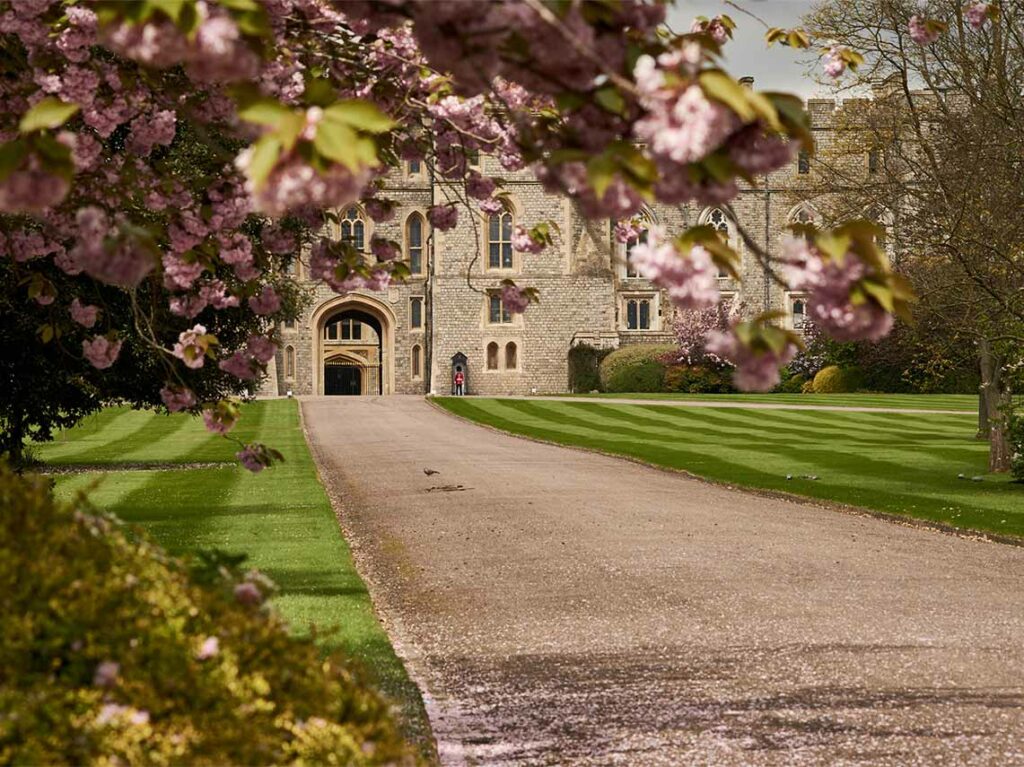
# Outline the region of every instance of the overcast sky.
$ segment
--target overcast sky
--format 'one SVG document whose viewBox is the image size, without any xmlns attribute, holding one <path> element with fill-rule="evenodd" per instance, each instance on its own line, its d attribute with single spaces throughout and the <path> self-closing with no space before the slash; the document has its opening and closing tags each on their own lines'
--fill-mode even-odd
<svg viewBox="0 0 1024 767">
<path fill-rule="evenodd" d="M 777 44 L 769 49 L 763 38 L 766 29 L 757 21 L 720 0 L 676 0 L 675 7 L 670 7 L 669 22 L 675 32 L 687 32 L 694 17 L 701 15 L 709 17 L 723 13 L 729 15 L 737 24 L 733 39 L 725 48 L 727 69 L 734 77 L 751 76 L 755 77 L 755 87 L 760 90 L 784 90 L 806 97 L 818 95 L 827 96 L 828 92 L 806 75 L 806 63 L 800 63 L 801 56 L 799 52 Z M 810 10 L 813 0 L 737 0 L 737 4 L 755 14 L 770 26 L 789 28 L 800 24 L 801 15 Z"/>
</svg>

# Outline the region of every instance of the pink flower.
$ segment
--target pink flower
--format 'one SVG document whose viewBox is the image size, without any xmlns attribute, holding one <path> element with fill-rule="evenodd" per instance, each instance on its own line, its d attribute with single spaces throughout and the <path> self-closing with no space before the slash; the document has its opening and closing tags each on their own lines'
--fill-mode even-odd
<svg viewBox="0 0 1024 767">
<path fill-rule="evenodd" d="M 739 120 L 731 110 L 719 103 L 708 99 L 699 85 L 689 85 L 680 93 L 668 90 L 654 98 L 643 100 L 648 113 L 635 124 L 634 133 L 638 139 L 648 144 L 653 155 L 678 164 L 685 164 L 699 161 L 723 144 L 730 134 L 739 127 Z"/>
<path fill-rule="evenodd" d="M 394 242 L 383 238 L 373 237 L 370 244 L 370 249 L 374 256 L 380 261 L 390 261 L 396 259 L 400 254 L 398 245 Z"/>
<path fill-rule="evenodd" d="M 266 466 L 262 459 L 263 457 L 260 452 L 251 445 L 247 445 L 244 449 L 236 453 L 236 457 L 243 466 L 252 473 L 260 473 Z"/>
<path fill-rule="evenodd" d="M 33 156 L 27 166 L 9 173 L 0 183 L 0 212 L 17 214 L 22 213 L 28 214 L 44 212 L 60 203 L 66 195 L 70 187 L 69 182 L 62 177 L 50 173 L 40 167 Z"/>
<path fill-rule="evenodd" d="M 249 581 L 245 581 L 234 586 L 234 595 L 237 601 L 242 604 L 248 606 L 252 606 L 259 605 L 263 600 L 263 596 L 258 587 L 253 583 Z"/>
<path fill-rule="evenodd" d="M 489 198 L 494 192 L 496 188 L 496 184 L 493 179 L 486 177 L 475 171 L 472 171 L 465 181 L 465 187 L 467 195 L 474 199 L 483 200 Z"/>
<path fill-rule="evenodd" d="M 371 178 L 368 167 L 353 171 L 338 163 L 321 172 L 313 168 L 296 155 L 287 155 L 277 164 L 263 184 L 258 189 L 251 181 L 246 188 L 251 195 L 254 208 L 271 216 L 281 216 L 293 211 L 311 207 L 320 208 L 343 208 L 358 199 L 363 188 Z M 248 170 L 252 159 L 253 150 L 250 146 L 237 157 L 236 166 L 244 172 Z"/>
<path fill-rule="evenodd" d="M 648 231 L 647 242 L 635 245 L 630 256 L 632 264 L 642 276 L 659 286 L 666 289 L 673 304 L 683 309 L 700 309 L 715 305 L 719 300 L 718 270 L 708 251 L 700 246 L 693 247 L 686 255 L 679 252 L 672 241 L 666 239 L 664 227 L 652 226 Z"/>
<path fill-rule="evenodd" d="M 163 283 L 168 290 L 189 290 L 195 281 L 202 273 L 204 269 L 203 264 L 197 261 L 191 263 L 169 253 L 163 256 L 162 261 L 164 268 Z"/>
<path fill-rule="evenodd" d="M 235 424 L 235 420 L 228 418 L 221 410 L 203 409 L 202 416 L 206 429 L 212 433 L 220 435 L 224 435 L 231 431 Z"/>
<path fill-rule="evenodd" d="M 115 685 L 118 679 L 120 668 L 119 663 L 107 660 L 100 663 L 95 670 L 93 680 L 93 685 L 99 687 L 111 687 Z"/>
<path fill-rule="evenodd" d="M 490 198 L 478 201 L 478 208 L 483 212 L 490 215 L 496 214 L 502 211 L 505 207 L 503 202 L 496 198 Z"/>
<path fill-rule="evenodd" d="M 268 285 L 264 285 L 260 294 L 249 298 L 248 303 L 253 312 L 259 315 L 267 315 L 272 314 L 280 310 L 281 304 L 281 300 L 272 286 Z"/>
<path fill-rule="evenodd" d="M 743 391 L 768 391 L 775 387 L 780 381 L 779 369 L 790 362 L 796 354 L 798 348 L 790 342 L 779 355 L 770 350 L 754 350 L 740 341 L 736 336 L 734 331 L 726 332 L 716 331 L 709 332 L 706 347 L 707 352 L 726 360 L 735 366 L 733 380 L 737 388 Z"/>
<path fill-rule="evenodd" d="M 705 19 L 695 19 L 690 28 L 690 33 L 703 33 L 709 35 L 714 41 L 720 45 L 725 44 L 729 38 L 729 33 L 727 28 L 720 17 L 717 16 L 709 20 Z"/>
<path fill-rule="evenodd" d="M 98 307 L 90 305 L 83 305 L 77 297 L 72 300 L 69 311 L 72 318 L 75 322 L 86 328 L 92 328 L 96 323 L 99 311 Z"/>
<path fill-rule="evenodd" d="M 645 230 L 635 218 L 616 222 L 614 229 L 614 236 L 616 241 L 620 243 L 625 244 L 632 242 L 637 242 Z"/>
<path fill-rule="evenodd" d="M 458 217 L 458 209 L 453 205 L 439 205 L 430 207 L 427 213 L 429 221 L 434 228 L 440 231 L 446 231 L 452 229 L 457 225 Z"/>
<path fill-rule="evenodd" d="M 524 226 L 518 225 L 513 233 L 511 240 L 511 244 L 513 249 L 519 252 L 537 254 L 544 250 L 545 246 L 545 242 L 535 240 Z"/>
<path fill-rule="evenodd" d="M 183 361 L 186 366 L 192 369 L 197 369 L 203 367 L 205 355 L 209 345 L 209 340 L 205 338 L 207 329 L 203 326 L 198 324 L 191 329 L 181 332 L 178 341 L 173 348 L 173 355 Z"/>
<path fill-rule="evenodd" d="M 160 395 L 162 400 L 169 411 L 173 413 L 178 412 L 192 408 L 196 402 L 195 396 L 191 390 L 168 384 L 160 390 Z"/>
<path fill-rule="evenodd" d="M 215 636 L 210 636 L 205 639 L 196 653 L 196 658 L 200 660 L 206 660 L 216 656 L 219 652 L 219 639 Z"/>
<path fill-rule="evenodd" d="M 940 37 L 940 31 L 936 28 L 928 28 L 927 19 L 917 15 L 912 15 L 909 21 L 908 28 L 912 40 L 919 45 L 925 46 L 934 43 Z"/>
<path fill-rule="evenodd" d="M 143 156 L 148 155 L 155 146 L 166 146 L 171 144 L 175 136 L 176 128 L 176 113 L 169 110 L 162 110 L 153 114 L 141 115 L 132 121 L 129 139 L 132 151 Z"/>
<path fill-rule="evenodd" d="M 515 314 L 523 313 L 530 303 L 529 296 L 512 283 L 505 283 L 501 290 L 500 296 L 502 304 L 510 313 Z"/>
<path fill-rule="evenodd" d="M 255 334 L 248 337 L 246 350 L 248 354 L 261 363 L 265 364 L 271 360 L 276 352 L 277 348 L 275 344 L 269 339 Z"/>
<path fill-rule="evenodd" d="M 375 198 L 371 198 L 364 201 L 364 208 L 369 216 L 377 223 L 383 223 L 391 220 L 394 216 L 395 205 L 393 201 Z"/>
<path fill-rule="evenodd" d="M 96 724 L 101 725 L 106 725 L 117 719 L 123 719 L 133 725 L 140 726 L 148 723 L 150 719 L 148 711 L 136 709 L 132 707 L 113 703 L 106 703 L 101 708 L 95 720 Z"/>
<path fill-rule="evenodd" d="M 847 64 L 842 55 L 842 48 L 839 46 L 833 46 L 825 55 L 822 59 L 822 64 L 825 74 L 834 79 L 840 77 L 846 69 Z"/>
<path fill-rule="evenodd" d="M 251 380 L 256 378 L 257 372 L 252 363 L 252 358 L 240 351 L 236 351 L 231 355 L 218 363 L 218 367 L 222 370 L 242 380 Z"/>
<path fill-rule="evenodd" d="M 118 358 L 122 344 L 120 340 L 112 341 L 105 336 L 96 336 L 89 340 L 82 340 L 83 354 L 94 367 L 101 370 L 111 367 Z"/>
<path fill-rule="evenodd" d="M 976 2 L 967 6 L 965 10 L 965 19 L 972 28 L 979 31 L 984 25 L 988 17 L 990 7 L 990 3 L 980 2 Z"/>
</svg>

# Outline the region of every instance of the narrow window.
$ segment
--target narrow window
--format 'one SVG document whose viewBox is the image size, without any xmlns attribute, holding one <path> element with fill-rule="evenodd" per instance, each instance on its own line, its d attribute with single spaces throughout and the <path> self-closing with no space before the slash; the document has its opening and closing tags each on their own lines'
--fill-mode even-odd
<svg viewBox="0 0 1024 767">
<path fill-rule="evenodd" d="M 419 275 L 423 274 L 423 218 L 418 214 L 414 214 L 408 219 L 406 236 L 407 244 L 407 248 L 410 271 L 413 275 Z"/>
<path fill-rule="evenodd" d="M 513 342 L 508 342 L 505 347 L 505 369 L 514 370 L 518 367 L 517 345 Z"/>
<path fill-rule="evenodd" d="M 488 320 L 490 324 L 510 324 L 512 321 L 512 315 L 503 304 L 499 294 L 491 294 L 489 297 L 489 303 Z"/>
<path fill-rule="evenodd" d="M 626 268 L 626 276 L 631 278 L 640 276 L 634 265 L 632 260 L 633 252 L 637 245 L 647 242 L 648 234 L 647 230 L 644 230 L 637 240 L 630 241 L 627 245 Z"/>
<path fill-rule="evenodd" d="M 491 342 L 487 345 L 486 352 L 486 366 L 487 370 L 498 370 L 498 360 L 499 348 L 497 342 Z"/>
<path fill-rule="evenodd" d="M 409 176 L 418 176 L 421 172 L 422 166 L 420 160 L 409 160 L 407 164 L 407 172 Z"/>
<path fill-rule="evenodd" d="M 492 269 L 511 269 L 513 265 L 513 259 L 511 241 L 513 224 L 511 213 L 507 211 L 489 216 L 488 241 L 488 266 Z"/>
<path fill-rule="evenodd" d="M 650 329 L 650 301 L 646 300 L 641 300 L 639 307 L 639 323 L 640 329 L 645 330 Z"/>
<path fill-rule="evenodd" d="M 294 320 L 286 320 L 284 324 L 285 329 L 290 330 L 294 330 L 296 325 Z"/>
<path fill-rule="evenodd" d="M 627 329 L 632 330 L 638 330 L 638 301 L 635 299 L 630 299 L 627 303 Z"/>
<path fill-rule="evenodd" d="M 420 345 L 415 345 L 412 347 L 411 358 L 411 372 L 412 378 L 421 378 L 422 357 L 421 359 L 422 351 Z"/>
<path fill-rule="evenodd" d="M 295 375 L 295 348 L 289 345 L 285 350 L 285 377 L 288 379 L 293 379 Z"/>
<path fill-rule="evenodd" d="M 800 328 L 804 326 L 806 319 L 806 303 L 804 299 L 794 299 L 792 305 L 793 324 L 795 328 Z"/>
<path fill-rule="evenodd" d="M 359 210 L 353 206 L 346 210 L 341 222 L 341 237 L 343 241 L 351 245 L 357 250 L 361 252 L 365 250 L 365 223 Z"/>
<path fill-rule="evenodd" d="M 809 153 L 805 150 L 800 150 L 798 157 L 798 174 L 809 174 L 810 168 L 810 158 Z"/>
<path fill-rule="evenodd" d="M 871 150 L 868 154 L 868 170 L 869 174 L 876 174 L 879 169 L 879 154 L 878 150 Z"/>
<path fill-rule="evenodd" d="M 410 329 L 418 329 L 422 328 L 423 314 L 423 298 L 419 297 L 414 297 L 410 299 Z"/>
<path fill-rule="evenodd" d="M 479 149 L 468 149 L 466 152 L 467 161 L 470 166 L 476 168 L 480 166 L 480 153 Z"/>
<path fill-rule="evenodd" d="M 707 217 L 707 224 L 711 226 L 718 231 L 726 243 L 730 242 L 731 236 L 729 220 L 724 211 L 720 208 L 716 208 L 711 210 Z M 726 270 L 719 267 L 717 277 L 724 278 L 730 276 Z"/>
<path fill-rule="evenodd" d="M 328 340 L 338 340 L 338 323 L 330 323 L 326 328 L 326 336 Z"/>
</svg>

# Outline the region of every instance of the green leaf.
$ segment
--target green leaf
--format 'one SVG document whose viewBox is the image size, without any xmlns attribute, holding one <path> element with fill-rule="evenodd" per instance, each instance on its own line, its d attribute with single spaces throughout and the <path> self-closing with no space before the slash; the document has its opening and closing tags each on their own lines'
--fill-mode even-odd
<svg viewBox="0 0 1024 767">
<path fill-rule="evenodd" d="M 614 85 L 608 85 L 598 90 L 593 94 L 595 102 L 606 111 L 618 115 L 623 115 L 626 110 L 626 101 Z"/>
<path fill-rule="evenodd" d="M 271 98 L 262 97 L 247 101 L 238 108 L 238 116 L 244 121 L 260 125 L 276 128 L 289 118 L 295 114 L 294 110 Z"/>
<path fill-rule="evenodd" d="M 390 130 L 395 126 L 395 122 L 382 112 L 372 103 L 360 100 L 342 100 L 324 110 L 324 120 L 343 124 L 368 133 L 384 133 Z"/>
<path fill-rule="evenodd" d="M 62 125 L 75 114 L 79 111 L 79 106 L 75 104 L 70 104 L 54 97 L 47 97 L 40 101 L 23 115 L 19 124 L 20 133 L 30 133 L 38 130 L 55 128 Z"/>
<path fill-rule="evenodd" d="M 601 200 L 614 178 L 616 169 L 615 161 L 606 153 L 605 153 L 591 158 L 587 163 L 588 181 L 593 188 L 597 199 Z"/>
<path fill-rule="evenodd" d="M 0 145 L 0 181 L 4 180 L 21 165 L 28 153 L 28 146 L 24 139 L 18 139 Z"/>
<path fill-rule="evenodd" d="M 318 125 L 313 144 L 318 153 L 329 160 L 339 163 L 353 170 L 357 169 L 362 165 L 356 145 L 358 137 L 355 131 L 347 125 L 325 119 Z"/>
<path fill-rule="evenodd" d="M 326 107 L 331 104 L 336 100 L 336 94 L 334 89 L 329 80 L 322 78 L 307 78 L 303 97 L 306 103 L 312 106 Z"/>
<path fill-rule="evenodd" d="M 868 280 L 864 280 L 861 286 L 866 293 L 888 312 L 892 313 L 895 308 L 893 293 L 891 289 L 886 285 Z"/>
<path fill-rule="evenodd" d="M 712 69 L 701 72 L 698 78 L 699 83 L 707 97 L 726 105 L 744 122 L 751 122 L 758 116 L 747 98 L 747 90 L 731 77 L 721 70 Z"/>
<path fill-rule="evenodd" d="M 54 337 L 54 329 L 52 325 L 48 323 L 39 326 L 38 333 L 43 344 L 48 344 Z"/>
<path fill-rule="evenodd" d="M 252 147 L 253 151 L 246 173 L 256 189 L 262 187 L 280 157 L 282 146 L 280 139 L 271 133 L 260 138 Z"/>
</svg>

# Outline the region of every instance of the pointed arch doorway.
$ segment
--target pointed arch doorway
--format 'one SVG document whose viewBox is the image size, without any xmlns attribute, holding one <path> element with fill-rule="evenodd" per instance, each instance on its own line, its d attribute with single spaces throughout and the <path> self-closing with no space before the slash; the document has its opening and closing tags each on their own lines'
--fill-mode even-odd
<svg viewBox="0 0 1024 767">
<path fill-rule="evenodd" d="M 330 396 L 351 396 L 391 394 L 394 389 L 394 315 L 385 304 L 368 296 L 351 295 L 327 301 L 314 312 L 314 391 L 318 394 Z"/>
</svg>

